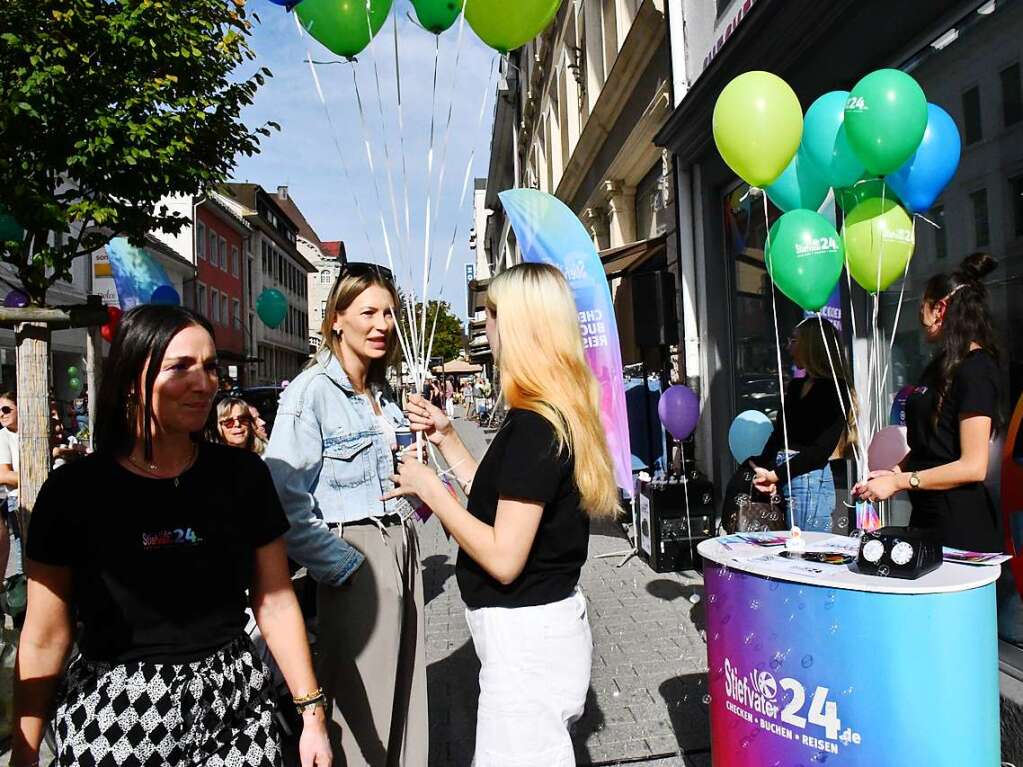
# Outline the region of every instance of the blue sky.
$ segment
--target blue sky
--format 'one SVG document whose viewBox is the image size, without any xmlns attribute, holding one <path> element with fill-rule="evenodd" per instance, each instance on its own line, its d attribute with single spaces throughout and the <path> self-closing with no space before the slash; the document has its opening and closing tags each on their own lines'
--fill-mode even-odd
<svg viewBox="0 0 1023 767">
<path fill-rule="evenodd" d="M 337 134 L 333 134 L 306 60 L 307 47 L 316 61 L 337 61 L 337 57 L 307 35 L 301 36 L 291 15 L 267 0 L 249 0 L 247 7 L 261 18 L 251 42 L 258 58 L 249 67 L 267 66 L 274 72 L 243 117 L 251 128 L 273 119 L 283 130 L 264 140 L 261 155 L 239 158 L 234 179 L 259 183 L 270 192 L 284 184 L 322 240 L 344 239 L 350 260 L 388 263 L 380 221 L 382 211 L 400 288 L 422 295 L 427 189 L 437 190 L 443 161 L 443 187 L 439 196 L 434 190 L 429 297 L 447 299 L 460 317 L 465 313 L 464 265 L 473 259 L 467 242 L 472 224 L 472 177 L 487 175 L 495 82 L 490 77 L 497 54 L 483 44 L 465 23 L 459 47 L 459 22 L 440 36 L 435 106 L 432 101 L 436 37 L 410 21 L 411 1 L 395 0 L 391 17 L 357 63 L 320 65 L 315 68 Z M 406 235 L 402 158 L 396 92 L 393 21 L 397 18 L 411 238 Z M 475 148 L 475 155 L 464 205 L 459 206 L 466 166 Z M 395 228 L 386 161 L 389 153 L 399 232 Z M 432 174 L 428 175 L 431 114 L 435 124 Z M 353 68 L 364 107 L 366 130 L 360 120 Z M 445 276 L 445 263 L 456 225 L 457 233 L 450 269 Z M 376 173 L 370 171 L 363 136 L 367 135 Z M 356 196 L 363 215 L 360 221 L 355 202 Z M 374 69 L 374 59 L 379 73 L 379 92 Z M 342 161 L 347 168 L 351 182 L 346 181 Z"/>
</svg>

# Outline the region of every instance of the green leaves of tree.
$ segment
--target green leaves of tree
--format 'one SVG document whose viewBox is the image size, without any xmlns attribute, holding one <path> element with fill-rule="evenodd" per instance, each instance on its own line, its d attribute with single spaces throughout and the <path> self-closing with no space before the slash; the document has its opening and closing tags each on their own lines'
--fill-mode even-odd
<svg viewBox="0 0 1023 767">
<path fill-rule="evenodd" d="M 34 303 L 43 303 L 48 286 L 67 273 L 72 259 L 95 250 L 115 234 L 141 241 L 149 230 L 179 231 L 185 220 L 172 212 L 156 210 L 157 201 L 170 194 L 200 194 L 227 179 L 239 154 L 257 154 L 261 137 L 280 127 L 271 123 L 250 130 L 240 116 L 271 72 L 263 66 L 250 76 L 239 75 L 239 68 L 256 57 L 248 43 L 252 27 L 241 0 L 34 0 L 0 3 L 0 163 L 0 203 L 27 231 L 24 241 L 0 243 L 0 258 L 14 265 Z"/>
</svg>

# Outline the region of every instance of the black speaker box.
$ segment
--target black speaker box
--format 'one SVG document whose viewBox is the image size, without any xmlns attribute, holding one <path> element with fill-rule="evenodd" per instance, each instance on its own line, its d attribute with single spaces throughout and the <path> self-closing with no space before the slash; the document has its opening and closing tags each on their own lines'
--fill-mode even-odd
<svg viewBox="0 0 1023 767">
<path fill-rule="evenodd" d="M 670 572 L 700 568 L 702 563 L 696 549 L 697 543 L 714 536 L 716 514 L 713 485 L 697 473 L 684 484 L 680 480 L 640 483 L 640 490 L 636 498 L 636 535 L 640 556 L 657 572 Z"/>
<path fill-rule="evenodd" d="M 677 344 L 679 340 L 674 275 L 666 270 L 633 275 L 631 281 L 635 344 L 640 347 L 653 347 Z"/>
</svg>

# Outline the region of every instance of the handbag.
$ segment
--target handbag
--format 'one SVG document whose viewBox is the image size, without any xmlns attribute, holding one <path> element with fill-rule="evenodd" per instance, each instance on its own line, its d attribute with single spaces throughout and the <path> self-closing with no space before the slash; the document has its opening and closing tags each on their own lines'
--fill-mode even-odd
<svg viewBox="0 0 1023 767">
<path fill-rule="evenodd" d="M 780 494 L 769 495 L 758 490 L 754 487 L 755 472 L 750 464 L 742 463 L 727 484 L 722 512 L 722 526 L 728 534 L 739 532 L 779 531 L 787 529 L 784 498 Z"/>
</svg>

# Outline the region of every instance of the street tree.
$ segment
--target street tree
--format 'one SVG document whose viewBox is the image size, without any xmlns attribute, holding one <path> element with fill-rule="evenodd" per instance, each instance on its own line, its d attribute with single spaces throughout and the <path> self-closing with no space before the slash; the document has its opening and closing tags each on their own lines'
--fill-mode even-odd
<svg viewBox="0 0 1023 767">
<path fill-rule="evenodd" d="M 250 130 L 240 116 L 270 72 L 253 64 L 250 74 L 238 70 L 256 57 L 249 44 L 252 25 L 243 0 L 34 0 L 0 3 L 0 214 L 4 217 L 0 258 L 13 269 L 30 303 L 25 310 L 4 310 L 0 319 L 16 326 L 18 338 L 18 380 L 22 427 L 22 502 L 29 509 L 49 465 L 47 387 L 49 330 L 70 322 L 45 309 L 48 289 L 57 281 L 70 279 L 72 263 L 120 235 L 140 246 L 148 231 L 178 232 L 186 220 L 158 202 L 172 194 L 200 194 L 226 180 L 238 156 L 258 153 L 260 135 L 269 135 L 273 122 Z"/>
<path fill-rule="evenodd" d="M 433 337 L 432 348 L 424 349 L 434 358 L 442 358 L 446 361 L 452 360 L 465 350 L 466 339 L 465 330 L 461 320 L 454 314 L 449 303 L 445 301 L 431 300 L 427 302 L 425 328 L 425 342 L 422 346 L 429 347 L 431 334 Z M 414 335 L 422 340 L 423 314 L 423 306 L 420 301 L 412 305 L 416 324 L 415 335 L 410 330 L 407 314 L 402 310 L 400 317 L 401 330 L 406 339 L 411 339 Z M 437 327 L 434 333 L 435 322 Z"/>
</svg>

